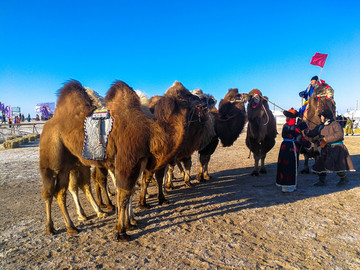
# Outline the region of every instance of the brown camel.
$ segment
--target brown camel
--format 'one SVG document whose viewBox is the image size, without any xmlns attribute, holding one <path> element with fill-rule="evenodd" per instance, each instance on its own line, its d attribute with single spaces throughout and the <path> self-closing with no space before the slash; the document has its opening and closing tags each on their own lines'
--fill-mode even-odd
<svg viewBox="0 0 360 270">
<path fill-rule="evenodd" d="M 163 127 L 168 137 L 168 141 L 175 152 L 174 156 L 169 163 L 174 164 L 175 160 L 180 159 L 189 155 L 189 153 L 193 153 L 201 142 L 203 126 L 206 120 L 206 113 L 207 109 L 197 96 L 192 94 L 179 82 L 175 82 L 165 93 L 165 94 L 156 100 L 150 108 L 154 112 L 154 116 L 158 124 Z M 140 199 L 140 208 L 146 208 L 150 207 L 146 202 L 146 194 L 148 185 L 151 180 L 154 173 L 158 184 L 158 198 L 160 204 L 167 203 L 163 194 L 162 181 L 166 168 L 157 166 L 153 167 L 150 161 L 143 175 Z"/>
<path fill-rule="evenodd" d="M 93 101 L 86 92 L 85 88 L 77 81 L 69 81 L 59 92 L 57 106 L 54 117 L 45 123 L 40 140 L 40 173 L 43 181 L 42 194 L 45 201 L 47 217 L 46 228 L 46 233 L 56 233 L 51 216 L 51 205 L 53 196 L 55 196 L 62 212 L 68 233 L 72 234 L 78 232 L 70 218 L 66 206 L 66 191 L 68 187 L 70 171 L 79 167 L 92 165 L 108 169 L 116 177 L 118 219 L 115 236 L 116 240 L 129 240 L 126 230 L 135 222 L 129 214 L 129 202 L 132 191 L 139 175 L 147 165 L 148 160 L 155 166 L 164 167 L 175 153 L 167 141 L 166 133 L 158 124 L 142 112 L 139 99 L 133 90 L 124 82 L 116 81 L 109 90 L 106 96 L 105 101 L 113 121 L 112 131 L 109 136 L 104 160 L 97 161 L 85 159 L 82 156 L 85 135 L 84 130 L 84 121 L 96 108 Z"/>
<path fill-rule="evenodd" d="M 265 159 L 267 152 L 269 152 L 275 144 L 275 140 L 277 133 L 276 126 L 276 122 L 275 118 L 269 108 L 266 97 L 263 97 L 261 91 L 257 89 L 253 89 L 246 97 L 248 101 L 247 109 L 248 121 L 247 133 L 246 140 L 246 144 L 249 149 L 253 153 L 255 161 L 255 165 L 254 169 L 251 174 L 253 176 L 259 176 L 259 167 L 258 165 L 260 159 L 261 161 L 261 166 L 260 173 L 266 173 L 265 163 Z"/>
<path fill-rule="evenodd" d="M 310 98 L 309 102 L 304 114 L 303 119 L 307 123 L 310 130 L 314 128 L 321 123 L 319 115 L 322 112 L 326 109 L 332 110 L 332 112 L 335 119 L 336 105 L 334 99 L 334 91 L 327 83 L 323 83 L 317 87 Z M 307 149 L 303 147 L 300 148 L 300 153 L 304 155 L 304 167 L 301 171 L 301 173 L 310 173 L 310 170 L 308 164 L 310 158 L 317 158 L 319 155 L 318 147 L 319 139 L 318 137 L 312 138 L 306 137 L 306 139 L 313 143 L 313 147 L 311 149 Z"/>
<path fill-rule="evenodd" d="M 201 121 L 202 125 L 192 125 L 189 129 L 189 135 L 184 143 L 186 151 L 178 152 L 174 161 L 169 163 L 166 180 L 166 188 L 170 190 L 174 188 L 172 183 L 174 176 L 173 172 L 174 170 L 174 165 L 177 164 L 179 168 L 183 175 L 184 182 L 186 186 L 190 186 L 191 184 L 190 172 L 192 163 L 191 158 L 192 152 L 202 149 L 208 145 L 213 139 L 216 135 L 215 132 L 214 117 L 209 110 L 215 109 L 216 100 L 210 95 L 204 94 L 201 89 L 195 89 L 191 93 L 199 97 L 202 105 L 204 109 L 202 112 L 206 117 Z"/>
<path fill-rule="evenodd" d="M 229 147 L 234 143 L 242 131 L 246 122 L 246 113 L 244 103 L 245 101 L 240 93 L 239 95 L 237 88 L 228 89 L 228 92 L 219 104 L 219 110 L 212 110 L 211 113 L 215 130 L 215 134 L 209 142 L 208 144 L 202 146 L 199 151 L 200 168 L 197 177 L 198 181 L 209 180 L 211 178 L 208 172 L 208 166 L 211 156 L 215 151 L 218 144 L 218 138 L 224 147 Z"/>
<path fill-rule="evenodd" d="M 166 92 L 163 96 L 156 96 L 150 99 L 150 102 L 143 99 L 142 104 L 149 106 L 150 111 L 154 112 L 152 118 L 156 118 L 156 123 L 160 126 L 167 137 L 167 147 L 172 150 L 173 155 L 172 160 L 187 146 L 185 139 L 189 137 L 188 133 L 192 132 L 198 125 L 202 125 L 204 121 L 204 108 L 200 103 L 200 99 L 196 96 L 192 95 L 180 82 L 175 82 Z M 146 202 L 146 194 L 149 183 L 153 178 L 154 173 L 158 186 L 158 194 L 159 204 L 166 204 L 167 202 L 163 193 L 162 185 L 162 181 L 165 170 L 164 163 L 150 159 L 141 181 L 140 208 L 144 209 L 151 207 Z M 95 184 L 98 203 L 103 206 L 101 199 L 98 194 L 102 193 L 105 200 L 109 201 L 105 191 L 106 187 L 107 171 L 96 169 L 93 174 Z M 110 203 L 105 202 L 106 206 L 109 207 Z M 143 94 L 138 92 L 139 96 L 144 96 Z M 101 190 L 97 188 L 101 186 Z M 98 187 L 97 183 L 101 184 Z"/>
</svg>

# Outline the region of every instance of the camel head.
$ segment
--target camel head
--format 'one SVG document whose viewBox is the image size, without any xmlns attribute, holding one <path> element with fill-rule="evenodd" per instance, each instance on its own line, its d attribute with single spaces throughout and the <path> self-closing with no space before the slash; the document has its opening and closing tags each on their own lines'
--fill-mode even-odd
<svg viewBox="0 0 360 270">
<path fill-rule="evenodd" d="M 200 89 L 196 89 L 190 92 L 192 93 L 192 94 L 197 96 L 200 98 L 203 108 L 205 108 L 205 106 L 208 110 L 212 110 L 214 107 L 217 101 L 213 96 L 208 94 L 204 94 L 202 90 Z"/>
<path fill-rule="evenodd" d="M 247 97 L 248 103 L 248 108 L 256 109 L 256 108 L 260 107 L 260 106 L 262 102 L 262 94 L 260 90 L 258 89 L 254 89 L 250 91 Z"/>
</svg>

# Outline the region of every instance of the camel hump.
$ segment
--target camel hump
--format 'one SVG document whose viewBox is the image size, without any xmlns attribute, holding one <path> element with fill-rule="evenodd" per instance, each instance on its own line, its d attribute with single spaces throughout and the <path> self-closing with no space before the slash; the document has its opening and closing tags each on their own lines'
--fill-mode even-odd
<svg viewBox="0 0 360 270">
<path fill-rule="evenodd" d="M 55 115 L 75 115 L 90 114 L 96 107 L 93 101 L 89 96 L 86 90 L 79 81 L 75 80 L 71 80 L 64 84 L 64 85 L 58 92 L 58 99 L 56 107 Z"/>
<path fill-rule="evenodd" d="M 184 94 L 184 92 L 186 92 L 190 93 L 184 86 L 181 82 L 177 81 L 175 81 L 171 87 L 167 89 L 167 91 L 165 93 L 166 96 L 175 96 L 173 97 L 179 96 L 183 96 Z"/>
<path fill-rule="evenodd" d="M 122 109 L 131 107 L 132 108 L 139 108 L 140 110 L 140 100 L 138 96 L 132 88 L 124 82 L 119 80 L 116 80 L 112 85 L 108 91 L 105 97 L 105 101 L 107 106 L 110 110 L 114 110 L 117 111 Z"/>
</svg>

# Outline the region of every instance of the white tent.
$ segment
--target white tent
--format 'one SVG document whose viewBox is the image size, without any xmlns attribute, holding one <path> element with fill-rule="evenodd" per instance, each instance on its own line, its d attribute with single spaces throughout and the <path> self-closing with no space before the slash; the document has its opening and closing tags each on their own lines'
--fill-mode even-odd
<svg viewBox="0 0 360 270">
<path fill-rule="evenodd" d="M 286 118 L 282 111 L 276 110 L 272 110 L 272 112 L 276 120 L 276 123 L 279 124 L 285 124 L 286 122 Z"/>
<path fill-rule="evenodd" d="M 355 120 L 354 127 L 355 128 L 359 128 L 360 126 L 360 110 L 352 110 L 354 111 L 350 111 L 344 114 L 345 117 L 350 117 L 350 119 Z"/>
</svg>

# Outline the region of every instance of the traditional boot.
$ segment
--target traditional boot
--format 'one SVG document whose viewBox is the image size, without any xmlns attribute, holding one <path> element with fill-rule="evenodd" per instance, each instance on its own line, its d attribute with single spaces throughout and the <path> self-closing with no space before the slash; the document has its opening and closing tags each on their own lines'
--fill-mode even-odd
<svg viewBox="0 0 360 270">
<path fill-rule="evenodd" d="M 337 183 L 337 187 L 341 187 L 346 185 L 349 181 L 347 178 L 346 174 L 345 176 L 341 177 L 339 182 Z"/>
<path fill-rule="evenodd" d="M 327 175 L 319 175 L 319 181 L 313 185 L 318 187 L 321 186 L 325 186 L 326 184 L 325 180 L 326 176 Z"/>
</svg>

